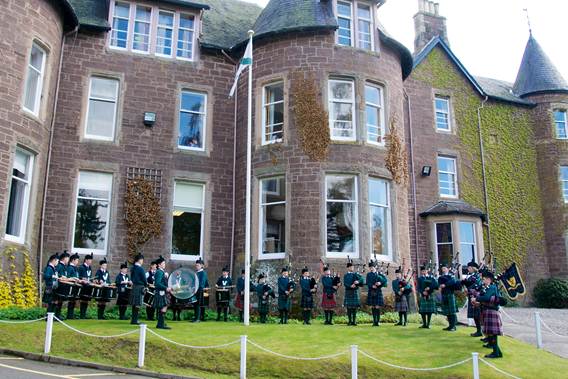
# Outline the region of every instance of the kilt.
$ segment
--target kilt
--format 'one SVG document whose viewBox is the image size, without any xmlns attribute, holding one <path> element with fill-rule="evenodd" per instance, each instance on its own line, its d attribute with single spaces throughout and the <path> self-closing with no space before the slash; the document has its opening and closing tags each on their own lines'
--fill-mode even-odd
<svg viewBox="0 0 568 379">
<path fill-rule="evenodd" d="M 244 296 L 241 296 L 238 292 L 235 297 L 235 307 L 240 310 L 244 310 Z"/>
<path fill-rule="evenodd" d="M 264 314 L 265 314 L 269 313 L 270 303 L 270 302 L 267 296 L 267 299 L 264 299 L 260 298 L 258 304 L 258 309 L 259 313 Z"/>
<path fill-rule="evenodd" d="M 56 296 L 54 294 L 52 289 L 44 289 L 42 297 L 42 303 L 47 304 L 49 304 L 56 300 Z"/>
<path fill-rule="evenodd" d="M 118 305 L 128 305 L 129 303 L 129 293 L 127 292 L 119 292 L 116 303 Z"/>
<path fill-rule="evenodd" d="M 482 316 L 483 330 L 484 334 L 489 335 L 503 335 L 502 323 L 499 311 L 494 309 L 484 308 L 482 311 Z"/>
<path fill-rule="evenodd" d="M 419 305 L 419 309 L 420 313 L 436 313 L 437 309 L 436 308 L 436 304 L 435 297 L 431 294 L 427 299 L 423 296 L 420 297 Z"/>
<path fill-rule="evenodd" d="M 165 291 L 156 291 L 154 299 L 152 304 L 154 309 L 162 309 L 163 307 L 167 307 L 170 303 L 167 295 Z"/>
<path fill-rule="evenodd" d="M 291 301 L 290 297 L 285 295 L 282 295 L 278 297 L 278 309 L 281 310 L 285 310 L 290 311 L 291 307 Z"/>
<path fill-rule="evenodd" d="M 336 294 L 327 294 L 323 293 L 321 305 L 323 309 L 328 310 L 332 310 L 336 308 L 337 306 L 335 295 Z"/>
<path fill-rule="evenodd" d="M 313 296 L 303 295 L 302 295 L 300 307 L 305 309 L 308 308 L 313 308 L 314 306 Z"/>
<path fill-rule="evenodd" d="M 408 304 L 407 297 L 404 295 L 403 295 L 399 297 L 397 295 L 395 298 L 395 304 L 394 308 L 396 312 L 407 312 L 408 310 Z"/>
<path fill-rule="evenodd" d="M 382 292 L 383 291 L 378 289 L 374 290 L 370 289 L 368 293 L 366 304 L 369 306 L 384 306 L 384 300 Z"/>
<path fill-rule="evenodd" d="M 451 294 L 442 294 L 441 313 L 446 316 L 452 315 L 458 313 L 458 310 L 454 293 L 449 293 Z"/>
<path fill-rule="evenodd" d="M 471 302 L 472 301 L 468 299 L 467 312 L 467 317 L 472 319 L 479 318 L 481 315 L 481 311 L 480 307 L 474 307 Z"/>
<path fill-rule="evenodd" d="M 347 308 L 356 308 L 360 307 L 359 291 L 358 290 L 350 289 L 346 289 L 345 291 L 344 302 L 344 306 Z"/>
<path fill-rule="evenodd" d="M 135 307 L 141 307 L 143 304 L 143 299 L 145 286 L 141 285 L 134 285 L 131 290 L 129 299 L 130 305 L 134 306 Z"/>
</svg>

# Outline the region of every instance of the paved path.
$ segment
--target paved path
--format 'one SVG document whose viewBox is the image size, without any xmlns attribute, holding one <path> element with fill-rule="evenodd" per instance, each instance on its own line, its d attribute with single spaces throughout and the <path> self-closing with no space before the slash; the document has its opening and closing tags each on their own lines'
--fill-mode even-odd
<svg viewBox="0 0 568 379">
<path fill-rule="evenodd" d="M 534 315 L 535 311 L 539 312 L 544 323 L 541 327 L 542 335 L 543 349 L 565 358 L 568 358 L 568 310 L 554 309 L 522 308 L 504 308 L 501 313 L 505 334 L 512 337 L 536 346 L 535 316 Z M 461 322 L 467 323 L 466 312 L 463 308 L 458 316 Z"/>
<path fill-rule="evenodd" d="M 10 356 L 0 355 L 0 378 L 7 379 L 41 379 L 52 378 L 75 379 L 93 378 L 96 379 L 147 379 L 147 377 L 132 375 L 128 375 L 93 369 L 68 366 L 36 361 Z"/>
</svg>

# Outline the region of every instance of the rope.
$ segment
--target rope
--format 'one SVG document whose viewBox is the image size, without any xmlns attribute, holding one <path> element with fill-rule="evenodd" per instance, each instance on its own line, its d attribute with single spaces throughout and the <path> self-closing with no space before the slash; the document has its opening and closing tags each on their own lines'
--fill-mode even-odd
<svg viewBox="0 0 568 379">
<path fill-rule="evenodd" d="M 521 325 L 527 326 L 529 326 L 518 321 L 511 316 L 506 312 L 505 313 L 504 307 L 501 307 L 500 309 L 501 313 L 510 319 L 513 323 Z"/>
<path fill-rule="evenodd" d="M 13 324 L 20 324 L 31 323 L 44 320 L 48 317 L 45 316 L 43 317 L 38 319 L 30 320 L 13 320 L 15 321 L 9 320 L 0 320 L 0 323 Z"/>
<path fill-rule="evenodd" d="M 131 331 L 119 334 L 106 336 L 98 335 L 85 332 L 79 330 L 71 326 L 60 320 L 56 317 L 54 315 L 54 320 L 56 320 L 61 324 L 71 330 L 80 334 L 92 337 L 99 338 L 109 338 L 122 337 L 128 335 L 133 334 L 138 332 L 138 328 Z"/>
<path fill-rule="evenodd" d="M 567 335 L 563 335 L 559 334 L 549 327 L 542 318 L 540 318 L 541 324 L 553 334 L 559 337 L 564 337 L 564 338 L 568 337 Z"/>
<path fill-rule="evenodd" d="M 278 353 L 265 348 L 250 340 L 246 340 L 251 344 L 259 349 L 282 358 L 294 360 L 312 361 L 332 359 L 343 355 L 347 353 L 347 351 L 345 351 L 330 355 L 318 357 L 298 357 L 290 356 Z"/>
<path fill-rule="evenodd" d="M 492 364 L 485 360 L 481 358 L 478 359 L 486 365 L 492 368 L 502 374 L 512 378 L 515 379 L 522 379 L 520 378 L 502 370 L 498 368 Z"/>
<path fill-rule="evenodd" d="M 165 341 L 179 346 L 194 349 L 214 349 L 227 347 L 233 345 L 240 343 L 240 339 L 229 343 L 219 345 L 203 346 L 196 346 L 184 344 L 171 340 L 157 333 L 150 329 L 147 329 L 148 332 Z"/>
<path fill-rule="evenodd" d="M 433 371 L 446 369 L 458 366 L 466 363 L 472 360 L 471 357 L 461 361 L 451 364 L 444 366 L 437 367 L 431 368 L 418 368 L 406 367 L 393 364 L 380 360 L 372 356 L 361 350 L 359 350 L 360 353 L 370 359 L 376 361 L 376 362 L 390 367 L 404 370 L 415 371 Z"/>
</svg>

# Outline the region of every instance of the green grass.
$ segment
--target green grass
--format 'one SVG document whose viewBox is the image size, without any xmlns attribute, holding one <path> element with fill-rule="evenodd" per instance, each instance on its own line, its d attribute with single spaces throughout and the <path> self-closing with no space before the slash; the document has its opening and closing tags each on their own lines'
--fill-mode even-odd
<svg viewBox="0 0 568 379">
<path fill-rule="evenodd" d="M 311 357 L 326 355 L 348 350 L 350 345 L 355 344 L 362 350 L 384 361 L 409 367 L 430 367 L 446 365 L 468 358 L 475 351 L 485 354 L 489 350 L 482 348 L 480 339 L 468 337 L 472 328 L 461 327 L 456 333 L 442 331 L 439 325 L 430 330 L 417 329 L 417 323 L 404 327 L 395 327 L 391 324 L 382 324 L 380 328 L 373 328 L 369 325 L 350 327 L 344 325 L 326 326 L 317 321 L 311 326 L 298 325 L 256 324 L 246 327 L 236 323 L 220 323 L 213 321 L 197 324 L 170 321 L 171 331 L 158 330 L 161 335 L 181 343 L 197 345 L 213 345 L 233 341 L 245 334 L 253 341 L 269 349 L 288 355 Z M 148 333 L 146 348 L 146 369 L 166 373 L 221 379 L 239 377 L 239 345 L 213 350 L 192 350 L 164 342 Z M 108 339 L 83 337 L 57 323 L 54 326 L 51 355 L 134 368 L 137 361 L 138 335 Z M 330 360 L 301 362 L 278 358 L 248 345 L 248 378 L 350 378 L 350 355 Z M 568 368 L 568 361 L 511 338 L 503 337 L 500 344 L 506 357 L 491 362 L 503 370 L 523 378 L 543 377 L 544 372 L 547 378 L 564 378 Z M 472 378 L 472 363 L 446 370 L 433 372 L 402 371 L 379 365 L 359 354 L 359 378 Z M 45 322 L 13 325 L 0 324 L 0 347 L 39 353 L 43 351 Z M 76 320 L 69 323 L 82 331 L 105 335 L 116 334 L 134 329 L 126 321 L 110 320 Z M 481 364 L 480 372 L 482 378 L 502 378 L 502 375 Z M 155 331 L 153 322 L 150 327 Z"/>
</svg>

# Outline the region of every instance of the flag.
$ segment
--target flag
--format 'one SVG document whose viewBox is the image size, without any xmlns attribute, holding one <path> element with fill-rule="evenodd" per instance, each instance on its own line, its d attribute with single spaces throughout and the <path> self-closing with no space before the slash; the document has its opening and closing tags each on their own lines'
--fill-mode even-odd
<svg viewBox="0 0 568 379">
<path fill-rule="evenodd" d="M 229 97 L 232 97 L 237 87 L 239 78 L 242 72 L 249 66 L 251 66 L 252 62 L 252 39 L 251 37 L 248 43 L 243 57 L 240 61 L 240 64 L 236 73 L 234 83 L 232 87 L 230 92 Z"/>
<path fill-rule="evenodd" d="M 513 262 L 509 268 L 508 268 L 501 274 L 498 277 L 506 291 L 509 298 L 513 300 L 517 299 L 517 297 L 525 295 L 525 286 L 518 270 L 516 263 Z"/>
</svg>

